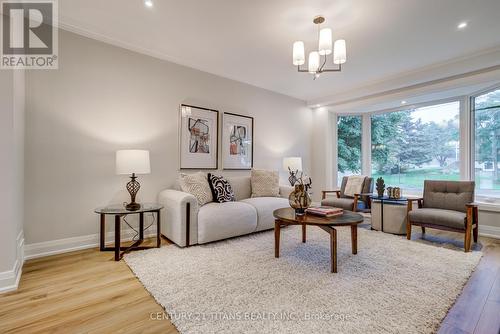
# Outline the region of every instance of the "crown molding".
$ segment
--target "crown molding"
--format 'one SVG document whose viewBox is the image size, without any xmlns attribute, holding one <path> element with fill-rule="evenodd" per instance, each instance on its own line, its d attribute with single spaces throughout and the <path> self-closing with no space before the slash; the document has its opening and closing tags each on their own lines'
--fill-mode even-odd
<svg viewBox="0 0 500 334">
<path fill-rule="evenodd" d="M 500 66 L 500 45 L 495 47 L 483 50 L 467 55 L 399 74 L 379 80 L 342 92 L 316 99 L 311 100 L 307 102 L 308 106 L 312 107 L 316 105 L 329 106 L 336 106 L 349 103 L 363 99 L 368 99 L 392 94 L 439 83 L 465 78 L 472 76 L 498 70 Z"/>
</svg>

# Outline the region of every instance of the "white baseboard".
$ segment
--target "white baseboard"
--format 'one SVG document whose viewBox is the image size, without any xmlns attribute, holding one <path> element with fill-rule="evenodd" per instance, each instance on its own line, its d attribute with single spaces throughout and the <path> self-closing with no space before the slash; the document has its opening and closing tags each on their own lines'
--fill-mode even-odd
<svg viewBox="0 0 500 334">
<path fill-rule="evenodd" d="M 56 240 L 24 245 L 24 259 L 31 259 L 58 254 L 85 249 L 97 247 L 99 246 L 99 234 L 93 234 L 84 236 L 68 238 Z M 479 225 L 479 235 L 487 237 L 500 239 L 500 227 L 484 225 Z M 135 234 L 134 230 L 128 229 L 122 231 L 121 240 L 124 241 L 130 241 Z M 114 232 L 108 232 L 106 235 L 106 242 L 114 242 Z M 145 234 L 145 237 L 154 237 L 156 234 L 156 230 L 154 229 Z M 5 273 L 0 273 L 0 291 L 2 291 L 2 277 L 4 277 Z M 7 272 L 13 274 L 9 276 L 11 281 L 14 273 L 14 270 Z M 23 258 L 18 262 L 23 264 Z"/>
<path fill-rule="evenodd" d="M 80 250 L 97 247 L 99 247 L 99 233 L 90 235 L 61 239 L 24 245 L 24 258 L 27 260 L 47 256 Z M 121 231 L 121 241 L 130 241 L 136 233 L 131 229 L 127 229 Z M 106 243 L 110 242 L 114 242 L 114 232 L 106 232 Z M 156 236 L 156 228 L 152 228 L 145 233 L 144 237 L 152 237 Z"/>
<path fill-rule="evenodd" d="M 22 272 L 22 268 L 24 261 L 24 234 L 21 230 L 16 239 L 16 259 L 12 269 L 8 271 L 0 272 L 0 293 L 3 293 L 16 290 L 18 286 Z"/>
<path fill-rule="evenodd" d="M 480 225 L 479 223 L 479 235 L 481 236 L 493 238 L 500 239 L 500 227 L 494 226 L 484 225 Z"/>
</svg>

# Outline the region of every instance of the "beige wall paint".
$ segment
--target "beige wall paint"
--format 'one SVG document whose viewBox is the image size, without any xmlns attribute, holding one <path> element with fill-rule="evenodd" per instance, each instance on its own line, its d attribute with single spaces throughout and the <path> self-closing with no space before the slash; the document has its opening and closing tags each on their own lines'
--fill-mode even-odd
<svg viewBox="0 0 500 334">
<path fill-rule="evenodd" d="M 0 174 L 2 176 L 2 188 L 0 194 L 0 203 L 2 203 L 2 213 L 0 217 L 0 226 L 1 230 L 0 237 L 0 291 L 5 285 L 10 285 L 14 282 L 10 278 L 2 280 L 1 272 L 9 272 L 8 276 L 17 274 L 16 260 L 22 262 L 22 242 L 23 220 L 23 176 L 24 144 L 24 71 L 1 70 L 0 75 Z"/>
<path fill-rule="evenodd" d="M 128 178 L 115 175 L 114 154 L 117 149 L 136 148 L 149 149 L 151 153 L 152 174 L 139 177 L 142 185 L 139 197 L 144 201 L 154 201 L 158 192 L 172 185 L 177 177 L 179 164 L 178 139 L 178 106 L 185 102 L 228 112 L 248 115 L 255 117 L 255 167 L 279 170 L 283 156 L 303 156 L 306 170 L 310 170 L 310 142 L 313 117 L 304 102 L 248 85 L 129 51 L 61 30 L 59 37 L 60 55 L 59 70 L 43 71 L 30 71 L 27 76 L 26 159 L 26 214 L 25 233 L 27 244 L 98 233 L 98 216 L 92 212 L 95 207 L 111 203 L 120 203 L 128 199 L 124 186 Z M 231 172 L 244 174 L 249 172 Z"/>
<path fill-rule="evenodd" d="M 15 214 L 13 208 L 14 204 L 12 194 L 15 188 L 14 175 L 12 160 L 14 152 L 13 109 L 13 71 L 0 71 L 0 78 L 0 153 L 0 175 L 3 175 L 4 185 L 0 194 L 0 201 L 3 205 L 5 209 L 0 217 L 1 223 L 2 233 L 0 233 L 0 241 L 2 256 L 0 256 L 0 272 L 12 270 L 15 259 L 15 239 L 16 225 L 12 224 Z"/>
</svg>

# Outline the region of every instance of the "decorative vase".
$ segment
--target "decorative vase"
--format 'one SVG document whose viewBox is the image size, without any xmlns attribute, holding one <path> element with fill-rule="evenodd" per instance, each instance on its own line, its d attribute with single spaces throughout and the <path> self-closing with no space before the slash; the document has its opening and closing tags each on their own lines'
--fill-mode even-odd
<svg viewBox="0 0 500 334">
<path fill-rule="evenodd" d="M 297 215 L 301 215 L 305 214 L 305 210 L 311 205 L 312 201 L 309 193 L 305 190 L 305 186 L 303 184 L 299 184 L 294 186 L 294 190 L 290 193 L 289 198 L 289 202 L 290 206 L 294 209 Z"/>
</svg>

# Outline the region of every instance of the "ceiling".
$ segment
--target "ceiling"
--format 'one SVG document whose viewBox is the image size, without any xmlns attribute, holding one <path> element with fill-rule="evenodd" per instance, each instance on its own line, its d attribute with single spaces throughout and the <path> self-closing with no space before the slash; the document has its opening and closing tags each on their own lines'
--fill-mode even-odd
<svg viewBox="0 0 500 334">
<path fill-rule="evenodd" d="M 350 91 L 372 83 L 500 46 L 500 0 L 403 0 L 210 0 L 154 0 L 154 8 L 145 8 L 143 0 L 65 0 L 59 2 L 60 26 L 67 29 L 184 65 L 267 89 L 307 101 Z M 317 31 L 311 20 L 318 13 L 326 17 L 325 26 L 333 27 L 334 39 L 342 38 L 347 40 L 348 60 L 341 73 L 324 74 L 314 82 L 309 74 L 297 73 L 291 58 L 292 42 L 302 39 L 306 45 L 306 53 L 316 47 Z M 466 29 L 458 30 L 457 25 L 464 20 L 469 23 Z"/>
</svg>

